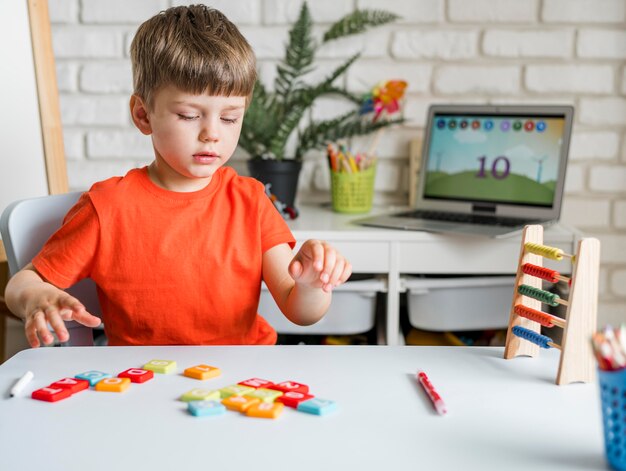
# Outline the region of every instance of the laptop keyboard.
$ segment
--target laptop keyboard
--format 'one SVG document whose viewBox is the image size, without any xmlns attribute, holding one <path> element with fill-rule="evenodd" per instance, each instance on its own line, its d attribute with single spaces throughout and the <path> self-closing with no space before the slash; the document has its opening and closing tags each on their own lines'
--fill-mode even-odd
<svg viewBox="0 0 626 471">
<path fill-rule="evenodd" d="M 511 227 L 520 226 L 531 223 L 526 219 L 522 219 L 505 217 L 464 214 L 444 212 L 434 211 L 417 210 L 410 212 L 399 214 L 400 217 L 405 217 L 423 219 L 428 219 L 448 222 L 452 222 L 476 224 L 491 225 Z"/>
</svg>

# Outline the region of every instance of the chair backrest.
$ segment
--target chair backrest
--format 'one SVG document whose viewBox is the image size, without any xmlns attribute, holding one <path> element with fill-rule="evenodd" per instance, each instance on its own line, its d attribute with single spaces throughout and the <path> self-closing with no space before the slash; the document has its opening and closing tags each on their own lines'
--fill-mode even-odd
<svg viewBox="0 0 626 471">
<path fill-rule="evenodd" d="M 0 218 L 0 231 L 8 260 L 10 275 L 14 274 L 31 261 L 51 235 L 61 226 L 64 216 L 81 196 L 82 192 L 74 192 L 65 194 L 26 199 L 14 202 L 4 210 Z M 66 290 L 70 294 L 80 300 L 91 314 L 100 317 L 101 313 L 96 291 L 95 283 L 90 279 L 85 279 Z M 72 321 L 66 323 L 70 335 L 70 339 L 67 345 L 93 345 L 93 336 L 92 329 Z"/>
</svg>

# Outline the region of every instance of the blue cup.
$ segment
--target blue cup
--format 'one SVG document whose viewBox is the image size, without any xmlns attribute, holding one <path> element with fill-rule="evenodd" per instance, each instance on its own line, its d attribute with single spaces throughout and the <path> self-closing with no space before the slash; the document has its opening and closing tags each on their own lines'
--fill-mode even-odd
<svg viewBox="0 0 626 471">
<path fill-rule="evenodd" d="M 603 421 L 606 456 L 613 469 L 620 471 L 626 471 L 626 369 L 615 371 L 607 371 L 599 370 L 599 381 Z"/>
</svg>

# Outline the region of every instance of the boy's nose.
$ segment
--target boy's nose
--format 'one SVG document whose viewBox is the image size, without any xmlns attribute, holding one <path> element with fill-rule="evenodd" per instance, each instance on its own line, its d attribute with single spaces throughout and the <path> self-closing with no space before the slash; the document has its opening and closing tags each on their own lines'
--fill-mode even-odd
<svg viewBox="0 0 626 471">
<path fill-rule="evenodd" d="M 210 126 L 205 126 L 201 131 L 199 138 L 202 142 L 213 142 L 218 140 L 218 134 L 214 127 Z"/>
</svg>

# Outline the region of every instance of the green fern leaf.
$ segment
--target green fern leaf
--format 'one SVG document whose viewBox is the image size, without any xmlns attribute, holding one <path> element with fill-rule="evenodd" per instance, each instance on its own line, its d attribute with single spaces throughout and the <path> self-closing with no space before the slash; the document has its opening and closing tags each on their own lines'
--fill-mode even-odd
<svg viewBox="0 0 626 471">
<path fill-rule="evenodd" d="M 277 77 L 275 81 L 275 89 L 277 94 L 287 100 L 292 90 L 297 79 L 312 70 L 312 65 L 316 47 L 312 35 L 312 20 L 306 2 L 303 2 L 298 19 L 294 24 L 289 33 L 289 40 L 283 61 L 277 67 Z"/>
<path fill-rule="evenodd" d="M 400 18 L 399 16 L 389 12 L 380 10 L 357 10 L 345 16 L 332 25 L 326 32 L 323 37 L 323 42 L 327 42 L 336 39 L 347 36 L 361 33 L 372 27 L 380 26 L 394 21 Z"/>
</svg>

